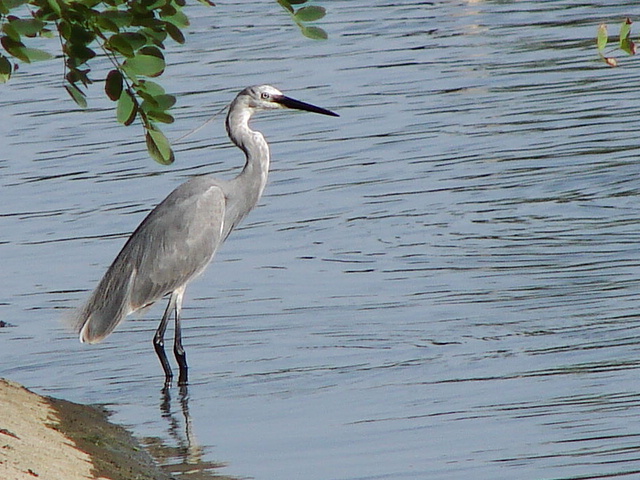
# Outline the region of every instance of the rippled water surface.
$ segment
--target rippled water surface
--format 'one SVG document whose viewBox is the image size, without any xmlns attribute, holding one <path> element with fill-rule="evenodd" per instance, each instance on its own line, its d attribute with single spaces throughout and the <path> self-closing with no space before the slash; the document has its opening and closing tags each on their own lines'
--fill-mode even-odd
<svg viewBox="0 0 640 480">
<path fill-rule="evenodd" d="M 202 123 L 246 85 L 271 82 L 292 96 L 338 111 L 341 118 L 275 111 L 253 122 L 271 141 L 273 160 L 270 181 L 260 205 L 223 248 L 209 270 L 186 290 L 184 337 L 191 367 L 188 393 L 174 388 L 163 394 L 161 371 L 150 343 L 164 304 L 126 322 L 102 345 L 82 346 L 59 320 L 82 301 L 146 212 L 188 176 L 211 171 L 228 178 L 242 166 L 242 154 L 226 140 L 222 117 L 177 146 L 177 163 L 170 168 L 154 165 L 146 156 L 140 130 L 116 125 L 112 109 L 95 84 L 88 112 L 77 111 L 60 86 L 60 69 L 54 63 L 25 65 L 11 83 L 0 87 L 0 259 L 0 319 L 13 326 L 0 329 L 0 375 L 19 381 L 39 392 L 81 402 L 108 404 L 115 419 L 160 448 L 176 472 L 224 463 L 217 473 L 255 479 L 553 479 L 636 478 L 640 471 L 640 198 L 638 60 L 623 57 L 623 68 L 609 69 L 597 61 L 593 37 L 600 21 L 614 25 L 637 10 L 635 2 L 325 1 L 329 14 L 322 24 L 331 36 L 327 43 L 304 40 L 274 3 L 240 0 L 209 9 L 195 5 L 186 46 L 171 46 L 164 85 L 179 96 L 176 123 L 165 130 L 174 139 Z"/>
</svg>

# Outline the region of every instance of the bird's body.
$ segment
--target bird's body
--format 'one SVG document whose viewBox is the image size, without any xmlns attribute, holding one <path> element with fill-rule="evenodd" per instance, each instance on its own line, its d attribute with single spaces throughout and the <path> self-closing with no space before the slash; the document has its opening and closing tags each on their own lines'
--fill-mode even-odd
<svg viewBox="0 0 640 480">
<path fill-rule="evenodd" d="M 195 177 L 180 185 L 150 212 L 130 237 L 84 306 L 78 310 L 76 322 L 81 342 L 96 343 L 108 336 L 126 316 L 156 302 L 166 295 L 172 295 L 154 339 L 154 345 L 164 370 L 167 382 L 171 381 L 172 373 L 164 351 L 164 335 L 170 315 L 175 314 L 176 328 L 174 342 L 174 350 L 180 369 L 179 383 L 187 384 L 187 364 L 181 341 L 180 316 L 183 295 L 187 284 L 206 269 L 219 247 L 233 230 L 257 204 L 266 185 L 270 160 L 269 147 L 261 133 L 251 130 L 249 126 L 251 115 L 257 110 L 281 108 L 295 108 L 335 116 L 333 112 L 290 99 L 273 87 L 260 86 L 244 89 L 230 105 L 226 123 L 229 138 L 245 153 L 246 163 L 241 173 L 231 180 L 223 181 L 209 175 Z"/>
</svg>

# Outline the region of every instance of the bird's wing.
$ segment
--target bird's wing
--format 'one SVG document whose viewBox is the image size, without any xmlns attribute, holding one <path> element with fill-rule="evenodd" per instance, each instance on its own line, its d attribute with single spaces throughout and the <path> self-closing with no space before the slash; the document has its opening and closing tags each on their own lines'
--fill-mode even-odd
<svg viewBox="0 0 640 480">
<path fill-rule="evenodd" d="M 225 195 L 220 185 L 209 179 L 200 177 L 181 185 L 153 210 L 134 233 L 120 254 L 133 263 L 135 270 L 134 278 L 131 286 L 130 303 L 132 312 L 151 303 L 186 283 L 202 272 L 212 259 L 222 240 L 222 233 L 224 225 Z"/>
</svg>

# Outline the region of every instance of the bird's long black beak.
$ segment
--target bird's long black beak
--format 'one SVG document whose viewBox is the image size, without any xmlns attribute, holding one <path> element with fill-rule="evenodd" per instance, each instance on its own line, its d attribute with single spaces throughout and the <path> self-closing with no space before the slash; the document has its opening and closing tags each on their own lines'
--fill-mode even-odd
<svg viewBox="0 0 640 480">
<path fill-rule="evenodd" d="M 278 103 L 288 108 L 302 110 L 326 115 L 331 116 L 338 117 L 339 115 L 329 110 L 319 107 L 297 100 L 291 98 L 283 95 L 274 99 Z"/>
</svg>

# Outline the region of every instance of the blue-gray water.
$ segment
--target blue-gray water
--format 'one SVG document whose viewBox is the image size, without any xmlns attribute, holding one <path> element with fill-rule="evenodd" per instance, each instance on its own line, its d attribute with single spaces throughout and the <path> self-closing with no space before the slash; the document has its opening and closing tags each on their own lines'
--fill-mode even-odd
<svg viewBox="0 0 640 480">
<path fill-rule="evenodd" d="M 259 479 L 351 480 L 378 479 L 552 479 L 637 478 L 640 466 L 640 128 L 638 124 L 640 65 L 635 58 L 621 58 L 624 67 L 612 70 L 597 61 L 594 39 L 598 23 L 608 21 L 613 35 L 624 16 L 637 14 L 636 2 L 324 1 L 329 13 L 322 25 L 330 34 L 329 42 L 306 41 L 272 2 L 241 0 L 209 9 L 194 5 L 186 46 L 171 46 L 163 85 L 178 95 L 177 122 L 165 130 L 174 139 L 201 124 L 246 85 L 271 82 L 292 96 L 338 111 L 341 118 L 286 112 L 267 113 L 253 123 L 272 143 L 271 180 L 259 207 L 231 237 L 207 272 L 186 290 L 184 334 L 192 379 L 185 402 L 173 388 L 169 404 L 163 403 L 161 370 L 150 343 L 164 304 L 126 322 L 100 346 L 80 345 L 59 320 L 88 295 L 129 234 L 150 208 L 190 175 L 212 171 L 228 178 L 242 165 L 242 156 L 225 138 L 222 115 L 201 132 L 177 145 L 177 163 L 169 168 L 155 165 L 146 157 L 140 129 L 119 127 L 98 83 L 91 90 L 90 111 L 79 112 L 60 86 L 61 63 L 24 65 L 11 83 L 0 87 L 0 261 L 0 319 L 15 326 L 0 329 L 0 373 L 40 392 L 81 402 L 105 403 L 140 437 L 157 437 L 176 452 L 166 462 L 225 463 L 220 473 Z M 191 424 L 186 423 L 181 406 L 188 403 Z"/>
</svg>

